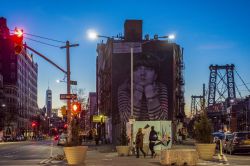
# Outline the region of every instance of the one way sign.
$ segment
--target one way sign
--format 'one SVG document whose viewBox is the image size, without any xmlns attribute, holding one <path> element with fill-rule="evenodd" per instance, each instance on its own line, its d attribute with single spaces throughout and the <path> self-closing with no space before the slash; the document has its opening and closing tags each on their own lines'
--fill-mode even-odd
<svg viewBox="0 0 250 166">
<path fill-rule="evenodd" d="M 63 100 L 73 99 L 77 99 L 77 94 L 60 94 L 60 99 Z"/>
</svg>

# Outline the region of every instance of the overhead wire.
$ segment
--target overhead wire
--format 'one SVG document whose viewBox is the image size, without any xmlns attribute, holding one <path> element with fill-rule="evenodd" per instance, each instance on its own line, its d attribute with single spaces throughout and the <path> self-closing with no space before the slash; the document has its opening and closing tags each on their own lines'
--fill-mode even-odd
<svg viewBox="0 0 250 166">
<path fill-rule="evenodd" d="M 60 48 L 60 46 L 50 44 L 40 41 L 26 37 L 23 38 L 25 38 L 32 41 L 40 43 L 46 45 L 54 47 Z"/>
<path fill-rule="evenodd" d="M 29 35 L 34 37 L 38 37 L 39 38 L 48 40 L 61 43 L 67 43 L 65 41 L 61 41 L 56 39 L 45 37 L 38 35 L 31 34 L 29 33 L 25 33 L 25 32 L 22 34 Z M 16 31 L 14 30 L 9 30 L 12 31 Z"/>
<path fill-rule="evenodd" d="M 66 42 L 54 39 L 40 36 L 39 35 L 35 35 L 27 33 L 23 33 L 26 35 L 30 35 L 31 36 L 40 38 L 53 41 L 56 42 L 62 43 L 66 43 Z"/>
</svg>

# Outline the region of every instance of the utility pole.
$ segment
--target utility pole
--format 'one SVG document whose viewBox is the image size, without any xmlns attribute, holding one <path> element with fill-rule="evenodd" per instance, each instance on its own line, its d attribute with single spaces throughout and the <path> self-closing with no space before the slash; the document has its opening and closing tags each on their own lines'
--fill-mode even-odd
<svg viewBox="0 0 250 166">
<path fill-rule="evenodd" d="M 71 92 L 70 87 L 70 50 L 69 52 L 70 47 L 76 47 L 80 45 L 78 44 L 74 44 L 70 45 L 69 41 L 66 41 L 66 45 L 59 48 L 62 48 L 60 49 L 66 48 L 66 57 L 67 69 L 66 74 L 67 72 L 67 95 L 70 95 Z M 68 136 L 67 140 L 69 144 L 72 142 L 72 134 L 71 117 L 71 110 L 70 105 L 71 99 L 68 99 L 67 102 L 67 119 L 68 129 L 67 127 Z"/>
</svg>

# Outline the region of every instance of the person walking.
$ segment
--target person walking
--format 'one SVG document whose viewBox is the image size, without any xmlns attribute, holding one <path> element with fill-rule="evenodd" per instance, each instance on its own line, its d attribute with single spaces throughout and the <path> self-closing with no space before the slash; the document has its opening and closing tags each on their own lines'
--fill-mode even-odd
<svg viewBox="0 0 250 166">
<path fill-rule="evenodd" d="M 135 157 L 139 158 L 139 149 L 143 154 L 145 159 L 146 155 L 146 154 L 143 150 L 143 137 L 142 128 L 139 128 L 137 133 L 136 136 L 136 150 L 137 156 Z"/>
<path fill-rule="evenodd" d="M 151 126 L 151 130 L 149 136 L 149 148 L 151 152 L 151 156 L 152 158 L 156 156 L 156 154 L 154 150 L 155 143 L 158 139 L 157 133 L 154 129 L 154 126 Z"/>
<path fill-rule="evenodd" d="M 177 135 L 178 133 L 177 138 L 179 139 L 177 139 L 179 144 L 182 144 L 182 133 L 181 129 L 179 129 Z"/>
</svg>

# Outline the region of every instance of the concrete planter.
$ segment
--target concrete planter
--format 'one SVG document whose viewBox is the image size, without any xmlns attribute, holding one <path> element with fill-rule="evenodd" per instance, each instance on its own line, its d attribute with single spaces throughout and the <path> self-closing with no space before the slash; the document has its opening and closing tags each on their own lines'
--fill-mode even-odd
<svg viewBox="0 0 250 166">
<path fill-rule="evenodd" d="M 65 153 L 66 158 L 69 165 L 79 165 L 84 163 L 85 161 L 87 151 L 88 147 L 86 146 L 76 146 L 72 147 L 65 147 L 63 148 Z"/>
<path fill-rule="evenodd" d="M 128 156 L 129 154 L 129 150 L 130 150 L 129 146 L 116 146 L 116 151 L 117 149 L 118 156 Z"/>
<path fill-rule="evenodd" d="M 174 165 L 183 166 L 181 165 L 195 166 L 197 163 L 198 159 L 198 155 L 196 150 L 194 149 L 166 149 L 161 151 L 161 157 L 160 161 L 162 165 Z"/>
<path fill-rule="evenodd" d="M 196 149 L 200 158 L 204 160 L 212 160 L 213 158 L 213 156 L 215 153 L 216 144 L 202 144 L 196 143 L 195 146 L 196 144 Z"/>
</svg>

